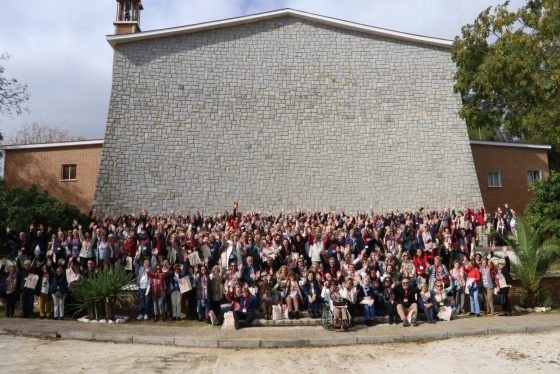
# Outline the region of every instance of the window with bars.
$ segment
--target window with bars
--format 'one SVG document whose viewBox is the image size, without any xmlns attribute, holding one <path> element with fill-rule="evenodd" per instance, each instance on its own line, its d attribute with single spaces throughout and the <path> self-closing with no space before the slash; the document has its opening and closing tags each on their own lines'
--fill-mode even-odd
<svg viewBox="0 0 560 374">
<path fill-rule="evenodd" d="M 488 175 L 488 187 L 502 187 L 501 180 L 501 176 L 500 172 L 489 172 Z"/>
<path fill-rule="evenodd" d="M 62 165 L 61 178 L 62 181 L 71 181 L 76 180 L 76 174 L 77 168 L 76 164 L 68 164 L 66 165 Z"/>
<path fill-rule="evenodd" d="M 537 180 L 543 179 L 542 178 L 542 174 L 541 170 L 528 170 L 527 173 L 527 177 L 528 185 L 530 186 Z"/>
</svg>

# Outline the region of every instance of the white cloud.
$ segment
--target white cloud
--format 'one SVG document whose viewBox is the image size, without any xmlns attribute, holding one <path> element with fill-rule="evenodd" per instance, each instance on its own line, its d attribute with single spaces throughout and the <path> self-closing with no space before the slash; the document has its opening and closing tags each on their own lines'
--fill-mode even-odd
<svg viewBox="0 0 560 374">
<path fill-rule="evenodd" d="M 104 131 L 111 84 L 112 50 L 105 40 L 105 36 L 114 32 L 113 22 L 116 11 L 115 0 L 78 1 L 74 0 L 1 0 L 0 11 L 0 48 L 9 52 L 13 56 L 6 64 L 6 74 L 29 84 L 31 99 L 28 105 L 30 113 L 14 118 L 0 117 L 0 132 L 10 133 L 22 123 L 36 121 L 69 128 L 75 133 L 91 138 L 102 138 Z M 141 20 L 142 30 L 163 28 L 222 19 L 287 7 L 390 29 L 424 35 L 451 39 L 460 32 L 461 26 L 474 20 L 478 13 L 488 6 L 498 4 L 502 1 L 478 0 L 309 0 L 143 0 L 144 10 Z M 518 6 L 524 1 L 514 0 L 512 6 Z"/>
</svg>

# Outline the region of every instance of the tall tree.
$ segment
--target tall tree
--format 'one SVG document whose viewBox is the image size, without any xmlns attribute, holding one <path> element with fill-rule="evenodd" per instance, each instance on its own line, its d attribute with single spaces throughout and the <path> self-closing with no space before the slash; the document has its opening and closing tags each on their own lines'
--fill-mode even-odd
<svg viewBox="0 0 560 374">
<path fill-rule="evenodd" d="M 454 39 L 452 57 L 457 66 L 455 90 L 462 95 L 463 105 L 460 115 L 466 120 L 472 138 L 480 134 L 491 140 L 502 140 L 528 142 L 545 142 L 553 145 L 556 150 L 560 150 L 560 132 L 557 127 L 560 122 L 560 1 L 531 0 L 515 12 L 508 9 L 509 2 L 483 11 L 474 22 L 463 27 L 461 35 Z"/>
<path fill-rule="evenodd" d="M 46 143 L 70 141 L 82 140 L 86 139 L 83 136 L 71 134 L 69 129 L 46 125 L 35 122 L 29 124 L 25 124 L 14 133 L 6 138 L 6 143 L 11 144 L 23 144 Z"/>
</svg>

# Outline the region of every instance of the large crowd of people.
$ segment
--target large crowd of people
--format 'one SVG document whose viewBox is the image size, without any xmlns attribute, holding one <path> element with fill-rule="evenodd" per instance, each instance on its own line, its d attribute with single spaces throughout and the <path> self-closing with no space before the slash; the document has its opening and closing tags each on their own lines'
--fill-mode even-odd
<svg viewBox="0 0 560 374">
<path fill-rule="evenodd" d="M 6 316 L 14 317 L 17 302 L 21 301 L 22 317 L 27 318 L 39 317 L 61 319 L 69 314 L 65 307 L 83 278 L 95 277 L 101 272 L 122 269 L 134 274 L 138 291 L 138 320 L 176 320 L 184 318 L 219 324 L 228 311 L 234 312 L 235 328 L 249 323 L 258 315 L 267 319 L 311 317 L 319 318 L 322 304 L 328 305 L 333 311 L 335 328 L 348 328 L 350 318 L 361 315 L 367 325 L 374 325 L 378 315 L 388 315 L 389 324 L 416 325 L 418 313 L 423 312 L 428 323 L 435 323 L 446 309 L 452 315 L 467 313 L 465 307 L 468 296 L 471 315 L 495 314 L 494 299 L 500 297 L 504 316 L 512 315 L 507 293 L 512 282 L 509 272 L 509 260 L 505 246 L 501 257 L 494 256 L 494 250 L 501 247 L 498 234 L 515 233 L 515 213 L 506 206 L 489 215 L 484 209 L 438 210 L 420 209 L 415 212 L 387 212 L 303 211 L 270 213 L 234 211 L 211 215 L 200 213 L 177 214 L 173 212 L 150 214 L 143 209 L 140 213 L 108 217 L 92 213 L 89 224 L 81 225 L 76 221 L 68 228 L 54 228 L 45 223 L 32 223 L 27 232 L 12 233 L 14 243 L 12 253 L 0 261 L 1 296 L 5 301 Z"/>
</svg>

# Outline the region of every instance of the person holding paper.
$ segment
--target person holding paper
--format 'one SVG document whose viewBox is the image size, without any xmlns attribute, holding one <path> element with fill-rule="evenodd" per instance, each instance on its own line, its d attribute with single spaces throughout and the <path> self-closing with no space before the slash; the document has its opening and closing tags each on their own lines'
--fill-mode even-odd
<svg viewBox="0 0 560 374">
<path fill-rule="evenodd" d="M 22 286 L 22 290 L 21 297 L 22 304 L 23 318 L 33 318 L 34 316 L 33 308 L 34 306 L 35 288 L 39 278 L 36 274 L 37 271 L 35 267 L 32 266 L 32 262 L 29 260 L 25 260 L 22 266 L 21 261 L 17 262 L 20 271 L 19 274 L 19 282 Z"/>
</svg>

